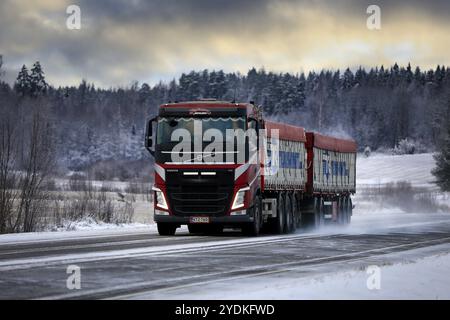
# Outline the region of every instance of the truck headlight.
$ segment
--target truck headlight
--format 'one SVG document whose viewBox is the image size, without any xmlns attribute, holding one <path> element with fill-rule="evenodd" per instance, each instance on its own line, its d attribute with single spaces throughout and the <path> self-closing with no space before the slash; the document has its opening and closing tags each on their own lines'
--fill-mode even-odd
<svg viewBox="0 0 450 320">
<path fill-rule="evenodd" d="M 155 192 L 155 196 L 156 206 L 163 209 L 168 210 L 168 206 L 163 191 L 158 188 L 154 187 L 151 189 Z"/>
<path fill-rule="evenodd" d="M 246 188 L 239 189 L 236 194 L 232 205 L 232 210 L 244 207 L 245 195 L 246 191 L 248 191 L 251 189 L 248 187 L 244 187 Z"/>
</svg>

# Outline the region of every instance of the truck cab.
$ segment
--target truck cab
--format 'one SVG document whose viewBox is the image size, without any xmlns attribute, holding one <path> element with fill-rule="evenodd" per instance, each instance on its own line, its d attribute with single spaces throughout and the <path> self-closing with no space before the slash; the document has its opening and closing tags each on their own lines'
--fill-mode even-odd
<svg viewBox="0 0 450 320">
<path fill-rule="evenodd" d="M 259 109 L 253 103 L 237 103 L 206 100 L 164 104 L 159 107 L 157 117 L 148 121 L 145 139 L 145 147 L 154 157 L 154 219 L 161 235 L 173 235 L 181 225 L 187 225 L 191 233 L 221 232 L 224 227 L 240 227 L 246 234 L 257 235 L 262 225 L 261 212 L 261 174 L 259 138 L 259 130 L 264 126 Z"/>
</svg>

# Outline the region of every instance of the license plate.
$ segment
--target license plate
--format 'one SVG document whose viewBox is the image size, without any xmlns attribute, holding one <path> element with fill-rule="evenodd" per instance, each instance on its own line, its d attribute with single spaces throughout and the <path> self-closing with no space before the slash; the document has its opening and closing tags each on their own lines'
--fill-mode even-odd
<svg viewBox="0 0 450 320">
<path fill-rule="evenodd" d="M 190 217 L 190 223 L 194 224 L 197 223 L 208 223 L 210 222 L 210 218 L 208 217 Z"/>
</svg>

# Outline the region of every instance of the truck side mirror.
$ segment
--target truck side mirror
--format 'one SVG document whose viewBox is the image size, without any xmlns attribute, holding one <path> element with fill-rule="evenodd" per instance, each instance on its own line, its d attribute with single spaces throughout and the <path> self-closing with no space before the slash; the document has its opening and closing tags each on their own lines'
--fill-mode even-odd
<svg viewBox="0 0 450 320">
<path fill-rule="evenodd" d="M 155 117 L 147 122 L 145 134 L 145 147 L 149 152 L 152 156 L 154 156 L 155 150 L 155 136 L 153 131 L 153 129 L 157 127 L 153 124 L 156 124 L 157 118 Z"/>
</svg>

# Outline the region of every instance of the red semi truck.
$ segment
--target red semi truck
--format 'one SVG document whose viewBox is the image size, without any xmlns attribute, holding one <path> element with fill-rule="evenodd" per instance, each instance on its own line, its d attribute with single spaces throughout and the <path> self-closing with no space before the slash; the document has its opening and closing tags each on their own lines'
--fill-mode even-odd
<svg viewBox="0 0 450 320">
<path fill-rule="evenodd" d="M 251 103 L 235 103 L 204 100 L 190 102 L 170 103 L 159 106 L 158 116 L 148 121 L 144 145 L 155 158 L 154 201 L 154 217 L 160 235 L 173 235 L 181 225 L 187 225 L 190 233 L 220 233 L 225 227 L 240 228 L 246 235 L 257 236 L 264 227 L 276 233 L 289 233 L 300 227 L 307 226 L 319 227 L 325 223 L 346 224 L 350 223 L 353 207 L 350 195 L 355 194 L 356 158 L 357 144 L 352 140 L 339 139 L 307 131 L 300 127 L 264 120 L 260 108 Z"/>
</svg>

